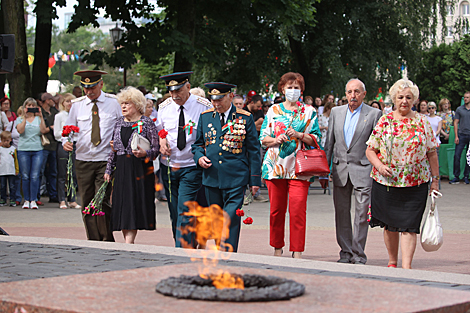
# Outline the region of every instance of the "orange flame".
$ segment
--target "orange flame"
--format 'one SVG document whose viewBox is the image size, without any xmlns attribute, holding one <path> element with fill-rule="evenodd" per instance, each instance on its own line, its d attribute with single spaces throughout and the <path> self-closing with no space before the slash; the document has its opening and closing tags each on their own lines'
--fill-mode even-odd
<svg viewBox="0 0 470 313">
<path fill-rule="evenodd" d="M 184 203 L 188 207 L 188 211 L 181 214 L 182 215 L 191 217 L 190 224 L 180 231 L 183 235 L 191 232 L 195 232 L 196 241 L 201 248 L 206 249 L 208 239 L 214 239 L 215 245 L 209 245 L 206 251 L 200 251 L 203 255 L 202 264 L 199 268 L 199 275 L 205 279 L 211 279 L 215 287 L 219 289 L 230 288 L 244 289 L 244 284 L 241 277 L 217 269 L 215 274 L 213 273 L 219 258 L 224 258 L 219 250 L 233 252 L 233 247 L 224 241 L 229 237 L 230 218 L 224 210 L 217 205 L 212 205 L 208 207 L 202 207 L 195 201 L 189 201 Z M 193 248 L 190 244 L 181 239 L 182 246 L 185 248 Z M 192 258 L 192 262 L 198 260 L 197 258 Z"/>
<path fill-rule="evenodd" d="M 244 289 L 244 283 L 243 279 L 239 276 L 237 275 L 233 275 L 227 272 L 221 272 L 221 273 L 209 275 L 209 277 L 205 277 L 205 274 L 200 276 L 204 278 L 208 278 L 212 279 L 212 282 L 214 286 L 218 289 L 234 288 L 235 289 Z"/>
</svg>

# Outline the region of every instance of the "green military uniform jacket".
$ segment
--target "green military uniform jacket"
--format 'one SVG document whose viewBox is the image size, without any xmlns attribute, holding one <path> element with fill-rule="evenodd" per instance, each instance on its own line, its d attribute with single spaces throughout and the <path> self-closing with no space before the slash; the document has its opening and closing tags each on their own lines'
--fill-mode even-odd
<svg viewBox="0 0 470 313">
<path fill-rule="evenodd" d="M 261 178 L 260 173 L 261 169 L 260 148 L 258 140 L 257 131 L 251 113 L 240 109 L 237 109 L 232 105 L 227 122 L 227 126 L 223 131 L 220 122 L 220 116 L 213 108 L 203 112 L 199 119 L 196 140 L 192 146 L 192 151 L 196 163 L 199 167 L 198 160 L 205 155 L 210 159 L 212 164 L 209 168 L 203 170 L 203 185 L 210 187 L 222 189 L 228 189 L 242 186 L 250 183 L 251 186 L 261 186 Z"/>
</svg>

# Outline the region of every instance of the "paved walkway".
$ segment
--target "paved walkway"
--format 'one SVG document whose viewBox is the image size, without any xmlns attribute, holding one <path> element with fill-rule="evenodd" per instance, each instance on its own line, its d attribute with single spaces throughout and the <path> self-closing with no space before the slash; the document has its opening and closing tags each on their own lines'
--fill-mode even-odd
<svg viewBox="0 0 470 313">
<path fill-rule="evenodd" d="M 450 185 L 444 180 L 442 186 L 443 197 L 438 203 L 439 213 L 445 234 L 443 247 L 438 252 L 427 253 L 418 245 L 413 265 L 414 269 L 429 271 L 463 274 L 470 274 L 470 216 L 467 203 L 470 185 Z M 44 237 L 85 240 L 86 238 L 79 210 L 68 209 L 64 210 L 59 209 L 57 204 L 47 204 L 38 210 L 24 210 L 19 207 L 0 207 L 0 226 L 10 234 L 12 239 L 16 236 Z M 334 211 L 332 201 L 332 197 L 319 190 L 311 190 L 308 198 L 307 235 L 306 249 L 303 255 L 304 259 L 312 261 L 325 261 L 333 263 L 338 259 L 339 248 L 336 243 L 334 227 Z M 239 253 L 255 256 L 263 255 L 268 256 L 272 255 L 272 249 L 269 245 L 269 203 L 254 203 L 248 206 L 248 214 L 254 218 L 254 224 L 249 226 L 243 225 Z M 137 244 L 165 247 L 173 247 L 168 211 L 166 203 L 157 203 L 157 230 L 150 232 L 139 232 L 136 240 Z M 385 269 L 387 262 L 387 253 L 383 242 L 382 231 L 378 229 L 371 229 L 369 234 L 366 250 L 368 257 L 368 265 L 377 266 Z M 286 246 L 283 258 L 276 258 L 275 262 L 285 263 L 291 261 L 288 251 L 289 236 L 287 231 Z M 117 242 L 123 242 L 121 234 L 116 231 L 115 236 Z M 9 257 L 2 247 L 1 252 L 3 257 Z M 83 244 L 90 243 L 83 240 Z M 267 191 L 262 191 L 265 196 Z"/>
</svg>

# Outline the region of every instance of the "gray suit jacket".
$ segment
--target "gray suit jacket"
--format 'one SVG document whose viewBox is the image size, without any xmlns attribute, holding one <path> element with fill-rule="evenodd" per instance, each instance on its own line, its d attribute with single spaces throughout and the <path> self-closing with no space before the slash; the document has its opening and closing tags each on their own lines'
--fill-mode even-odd
<svg viewBox="0 0 470 313">
<path fill-rule="evenodd" d="M 328 161 L 329 163 L 333 158 L 332 173 L 333 182 L 335 186 L 345 187 L 349 175 L 352 184 L 356 187 L 369 187 L 373 184 L 370 175 L 372 166 L 366 157 L 365 152 L 367 147 L 366 143 L 370 135 L 382 114 L 380 110 L 370 107 L 364 103 L 361 110 L 353 137 L 349 149 L 347 146 L 344 137 L 344 133 L 343 129 L 348 105 L 345 105 L 333 108 L 330 114 L 325 149 Z"/>
</svg>

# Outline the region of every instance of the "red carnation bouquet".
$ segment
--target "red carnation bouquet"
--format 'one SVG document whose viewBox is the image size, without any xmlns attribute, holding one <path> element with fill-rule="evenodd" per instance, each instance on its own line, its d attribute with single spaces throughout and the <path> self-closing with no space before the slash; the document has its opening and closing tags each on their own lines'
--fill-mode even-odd
<svg viewBox="0 0 470 313">
<path fill-rule="evenodd" d="M 67 196 L 75 197 L 76 192 L 75 185 L 73 181 L 73 161 L 72 157 L 73 151 L 69 151 L 69 154 L 67 166 L 67 184 L 66 182 L 67 190 Z M 73 139 L 74 134 L 79 132 L 79 127 L 72 125 L 67 125 L 63 127 L 62 137 L 67 137 L 67 141 L 72 143 L 73 142 L 72 137 Z"/>
<path fill-rule="evenodd" d="M 105 197 L 108 184 L 107 180 L 101 186 L 98 191 L 85 209 L 81 212 L 85 214 L 90 214 L 93 216 L 104 216 L 105 214 L 102 209 L 102 203 Z"/>
<path fill-rule="evenodd" d="M 171 202 L 172 197 L 171 194 L 171 179 L 170 160 L 170 155 L 168 155 L 167 158 L 167 168 L 168 166 L 167 172 L 169 185 L 168 190 L 169 188 L 170 199 L 169 197 L 170 204 Z M 162 139 L 164 139 L 167 137 L 168 133 L 169 132 L 164 129 L 163 129 L 158 132 L 158 136 Z M 169 149 L 169 145 L 167 141 L 167 146 Z"/>
</svg>

